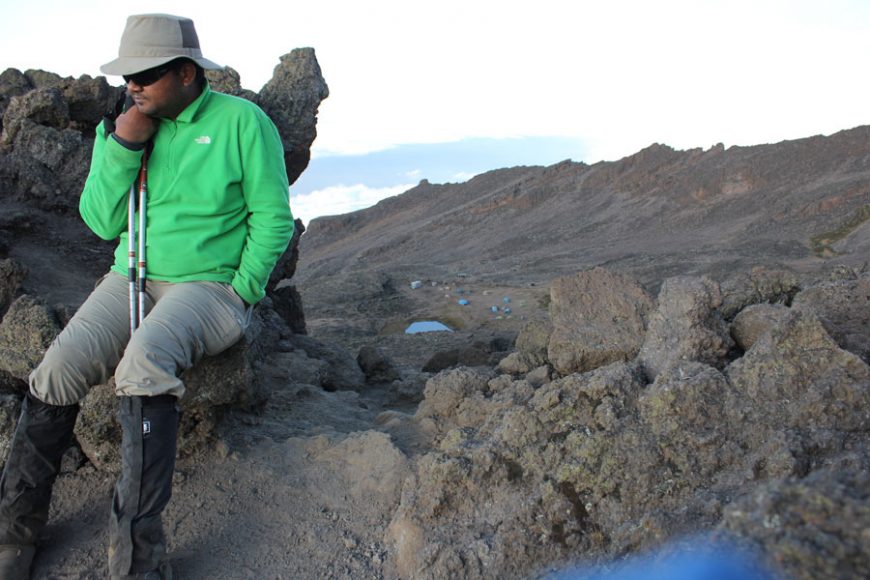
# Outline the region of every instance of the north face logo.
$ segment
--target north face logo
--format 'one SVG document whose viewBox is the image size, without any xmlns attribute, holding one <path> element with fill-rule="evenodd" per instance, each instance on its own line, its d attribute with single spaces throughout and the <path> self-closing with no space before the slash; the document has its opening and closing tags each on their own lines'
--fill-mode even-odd
<svg viewBox="0 0 870 580">
<path fill-rule="evenodd" d="M 205 135 L 207 136 L 202 136 L 198 137 L 193 141 L 198 144 L 210 144 L 211 142 L 210 136 Z"/>
</svg>

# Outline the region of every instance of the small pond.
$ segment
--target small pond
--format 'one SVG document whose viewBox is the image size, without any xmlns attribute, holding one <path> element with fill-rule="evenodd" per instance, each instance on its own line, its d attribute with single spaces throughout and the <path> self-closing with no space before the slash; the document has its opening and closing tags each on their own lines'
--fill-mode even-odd
<svg viewBox="0 0 870 580">
<path fill-rule="evenodd" d="M 405 330 L 405 334 L 413 334 L 427 332 L 452 332 L 452 329 L 438 321 L 418 321 L 410 324 Z"/>
</svg>

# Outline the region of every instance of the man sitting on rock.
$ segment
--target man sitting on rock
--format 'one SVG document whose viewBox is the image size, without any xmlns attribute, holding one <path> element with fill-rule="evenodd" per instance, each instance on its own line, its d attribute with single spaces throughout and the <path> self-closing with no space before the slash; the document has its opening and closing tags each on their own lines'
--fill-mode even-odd
<svg viewBox="0 0 870 580">
<path fill-rule="evenodd" d="M 98 127 L 90 171 L 80 201 L 80 212 L 87 225 L 102 239 L 120 239 L 113 266 L 55 341 L 33 373 L 0 487 L 0 579 L 28 578 L 38 536 L 48 517 L 51 492 L 63 454 L 71 442 L 79 404 L 91 386 L 105 383 L 114 371 L 122 432 L 122 472 L 114 491 L 110 522 L 109 570 L 111 578 L 171 578 L 161 517 L 171 495 L 179 414 L 177 401 L 185 391 L 179 375 L 205 355 L 221 353 L 241 338 L 250 319 L 252 305 L 261 299 L 270 273 L 292 237 L 293 223 L 281 140 L 274 125 L 258 107 L 249 101 L 211 91 L 202 69 L 222 68 L 202 56 L 192 20 L 158 14 L 130 16 L 120 42 L 119 57 L 100 68 L 106 74 L 122 75 L 134 104 L 111 124 L 105 122 Z M 146 316 L 131 337 L 127 273 L 127 197 L 147 150 L 148 191 Z"/>
</svg>

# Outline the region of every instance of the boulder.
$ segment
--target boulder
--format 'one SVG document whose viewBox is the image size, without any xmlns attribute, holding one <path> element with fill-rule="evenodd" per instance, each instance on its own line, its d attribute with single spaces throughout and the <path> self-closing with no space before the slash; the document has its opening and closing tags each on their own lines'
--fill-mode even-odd
<svg viewBox="0 0 870 580">
<path fill-rule="evenodd" d="M 729 417 L 736 424 L 756 424 L 779 429 L 836 429 L 846 431 L 866 430 L 870 425 L 870 415 L 866 411 L 870 406 L 870 367 L 856 355 L 841 349 L 828 334 L 819 320 L 810 313 L 791 311 L 774 328 L 760 337 L 743 357 L 728 366 L 726 373 L 733 388 L 733 398 L 727 406 Z M 746 431 L 746 437 L 764 437 L 764 430 Z"/>
<path fill-rule="evenodd" d="M 870 473 L 865 466 L 845 465 L 820 470 L 802 479 L 776 479 L 750 493 L 727 507 L 719 530 L 748 540 L 775 562 L 782 577 L 808 580 L 818 578 L 870 578 L 870 557 L 867 522 L 870 522 Z"/>
<path fill-rule="evenodd" d="M 793 308 L 797 310 L 811 312 L 819 319 L 825 329 L 840 347 L 862 357 L 865 361 L 870 362 L 870 275 L 859 278 L 826 282 L 804 289 L 794 297 Z"/>
<path fill-rule="evenodd" d="M 275 325 L 276 317 L 266 308 L 259 307 L 254 310 L 251 323 L 241 341 L 220 355 L 204 358 L 182 375 L 185 385 L 185 394 L 179 402 L 182 412 L 179 428 L 178 453 L 182 456 L 189 456 L 200 451 L 216 439 L 216 430 L 224 414 L 231 409 L 251 410 L 262 406 L 269 396 L 259 386 L 256 369 L 261 365 L 268 364 L 280 327 Z M 120 471 L 120 454 L 121 430 L 117 421 L 118 399 L 115 393 L 114 379 L 110 379 L 107 383 L 93 387 L 81 404 L 81 410 L 75 430 L 76 436 L 85 455 L 98 469 L 114 472 Z"/>
<path fill-rule="evenodd" d="M 30 70 L 24 73 L 9 68 L 0 78 L 0 114 L 2 118 L 2 133 L 0 137 L 0 179 L 4 184 L 4 195 L 46 210 L 74 215 L 77 209 L 77 194 L 81 191 L 86 177 L 97 124 L 123 93 L 123 87 L 110 87 L 103 77 L 64 78 L 44 71 Z M 313 49 L 296 49 L 283 57 L 272 78 L 258 95 L 240 88 L 237 73 L 231 69 L 218 73 L 209 73 L 216 87 L 257 102 L 276 123 L 284 145 L 288 177 L 292 184 L 306 167 L 310 156 L 309 149 L 316 135 L 317 110 L 322 99 L 328 97 L 328 89 L 322 77 Z"/>
<path fill-rule="evenodd" d="M 574 275 L 557 279 L 551 284 L 550 318 L 554 329 L 549 337 L 547 357 L 556 371 L 563 375 L 591 370 L 616 361 L 625 361 L 633 359 L 642 345 L 649 314 L 653 306 L 653 301 L 636 280 L 627 276 L 610 272 L 600 267 Z"/>
<path fill-rule="evenodd" d="M 651 385 L 643 391 L 638 400 L 639 417 L 655 436 L 656 444 L 663 460 L 674 468 L 681 478 L 680 484 L 701 487 L 707 484 L 716 473 L 737 461 L 743 455 L 738 446 L 730 441 L 728 425 L 719 420 L 724 415 L 726 398 L 730 388 L 726 378 L 721 371 L 703 363 L 689 361 L 662 371 Z"/>
<path fill-rule="evenodd" d="M 525 379 L 532 387 L 537 388 L 549 383 L 552 380 L 551 371 L 548 365 L 543 365 L 526 373 Z"/>
<path fill-rule="evenodd" d="M 727 328 L 718 311 L 721 304 L 721 296 L 718 285 L 708 278 L 676 277 L 665 280 L 659 293 L 657 309 L 652 313 L 644 342 L 638 356 L 649 379 L 654 380 L 660 372 L 688 361 L 696 361 L 720 368 L 724 366 L 725 356 L 733 344 Z"/>
<path fill-rule="evenodd" d="M 832 507 L 816 495 L 791 495 L 781 509 L 759 510 L 752 493 L 766 485 L 813 477 L 817 471 L 856 468 L 866 471 L 868 367 L 856 356 L 838 348 L 814 317 L 783 308 L 787 316 L 758 338 L 742 358 L 722 370 L 698 360 L 681 359 L 660 369 L 653 384 L 645 385 L 639 362 L 618 362 L 584 373 L 573 373 L 536 387 L 505 373 L 494 377 L 467 368 L 442 372 L 429 380 L 414 422 L 430 437 L 430 450 L 419 457 L 414 474 L 405 481 L 402 499 L 385 536 L 401 577 L 430 578 L 534 577 L 553 563 L 583 555 L 587 558 L 618 557 L 705 529 L 732 529 L 747 539 L 767 536 L 793 501 L 808 501 L 812 505 L 793 509 L 805 521 L 795 528 L 802 539 L 794 544 L 788 530 L 777 536 L 780 544 L 762 543 L 778 561 L 794 560 L 786 571 L 808 579 L 863 571 L 860 548 L 861 527 L 851 523 L 864 515 L 856 506 L 866 499 L 866 482 L 856 477 L 839 478 Z M 672 288 L 695 288 L 687 303 L 699 308 L 673 309 L 674 315 L 700 320 L 696 313 L 710 310 L 712 291 L 703 280 L 693 279 Z M 811 542 L 820 532 L 828 543 L 816 549 Z M 723 525 L 723 512 L 735 518 Z"/>
<path fill-rule="evenodd" d="M 93 127 L 83 120 L 90 109 L 85 102 L 75 101 L 77 120 L 73 123 L 69 104 L 61 87 L 49 85 L 12 98 L 4 114 L 2 135 L 0 135 L 0 169 L 4 179 L 13 187 L 3 193 L 13 199 L 33 205 L 45 210 L 72 213 L 77 209 L 78 198 L 70 193 L 80 191 L 87 173 L 91 149 L 91 143 L 78 128 L 87 126 L 91 135 Z M 78 85 L 71 85 L 69 90 L 77 96 L 72 87 Z"/>
<path fill-rule="evenodd" d="M 498 363 L 498 368 L 500 372 L 516 375 L 528 373 L 543 365 L 547 362 L 547 353 L 550 336 L 554 328 L 548 319 L 543 321 L 532 320 L 523 327 L 518 335 L 515 343 L 516 351 L 510 354 Z"/>
<path fill-rule="evenodd" d="M 14 68 L 10 68 L 0 73 L 0 130 L 2 130 L 2 121 L 5 112 L 8 107 L 12 97 L 20 96 L 32 90 L 33 86 L 29 79 L 20 71 Z"/>
<path fill-rule="evenodd" d="M 368 383 L 390 383 L 401 378 L 388 357 L 383 354 L 377 347 L 369 345 L 362 346 L 357 355 L 357 362 L 364 374 Z"/>
<path fill-rule="evenodd" d="M 24 74 L 34 88 L 52 87 L 60 84 L 66 79 L 55 73 L 38 69 L 27 69 Z M 65 80 L 71 80 L 70 78 Z"/>
<path fill-rule="evenodd" d="M 554 381 L 536 391 L 527 382 L 502 375 L 487 381 L 485 376 L 466 369 L 444 372 L 430 379 L 417 416 L 422 426 L 437 426 L 435 450 L 419 458 L 414 474 L 405 481 L 401 501 L 384 539 L 397 555 L 398 574 L 402 577 L 425 578 L 533 577 L 544 563 L 551 563 L 572 554 L 588 553 L 606 543 L 605 536 L 589 514 L 598 499 L 614 495 L 615 488 L 627 498 L 655 474 L 650 468 L 656 455 L 645 448 L 641 439 L 628 435 L 623 439 L 624 453 L 612 457 L 614 442 L 620 439 L 620 422 L 624 420 L 641 386 L 634 371 L 621 362 L 582 375 L 574 374 Z M 581 494 L 573 485 L 573 478 L 588 477 Z M 604 421 L 604 427 L 596 422 L 596 415 Z M 637 470 L 625 469 L 636 463 Z"/>
<path fill-rule="evenodd" d="M 28 123 L 49 127 L 60 130 L 67 128 L 70 120 L 68 104 L 63 97 L 62 91 L 56 88 L 44 88 L 34 90 L 20 96 L 13 97 L 4 113 L 3 128 L 0 144 L 5 148 L 10 148 L 21 131 Z"/>
<path fill-rule="evenodd" d="M 216 91 L 241 97 L 251 101 L 256 101 L 257 96 L 255 92 L 242 88 L 240 80 L 240 74 L 230 66 L 226 66 L 222 69 L 218 70 L 207 70 L 205 73 L 211 88 Z"/>
<path fill-rule="evenodd" d="M 23 295 L 14 301 L 0 323 L 0 369 L 7 372 L 21 381 L 27 381 L 30 373 L 38 365 L 51 342 L 61 332 L 61 327 L 54 313 L 40 300 L 28 295 Z"/>
<path fill-rule="evenodd" d="M 721 287 L 722 301 L 721 312 L 724 319 L 730 321 L 744 308 L 752 304 L 765 303 L 773 303 L 789 305 L 792 299 L 800 289 L 800 282 L 794 273 L 785 270 L 769 269 L 762 267 L 755 267 L 749 272 L 740 272 L 722 282 Z"/>
<path fill-rule="evenodd" d="M 365 375 L 353 355 L 345 349 L 337 345 L 324 343 L 307 336 L 294 334 L 281 341 L 278 348 L 283 352 L 293 354 L 297 359 L 303 359 L 309 361 L 307 365 L 300 360 L 300 369 L 295 369 L 290 365 L 291 381 L 317 385 L 328 391 L 345 390 L 362 390 L 365 386 Z"/>
<path fill-rule="evenodd" d="M 115 103 L 123 92 L 123 87 L 111 87 L 103 76 L 93 78 L 87 75 L 83 75 L 76 80 L 68 79 L 61 84 L 62 95 L 68 106 L 70 123 L 68 128 L 75 129 L 82 132 L 86 137 L 92 138 L 95 134 L 95 129 L 102 120 L 107 111 L 112 110 Z"/>
<path fill-rule="evenodd" d="M 742 310 L 734 319 L 730 327 L 730 333 L 738 347 L 744 351 L 748 350 L 753 346 L 760 336 L 769 331 L 787 315 L 788 308 L 779 304 L 762 303 L 750 305 Z"/>
<path fill-rule="evenodd" d="M 301 295 L 294 286 L 289 283 L 295 273 L 299 257 L 299 241 L 305 229 L 302 219 L 296 219 L 294 223 L 294 234 L 286 250 L 278 260 L 267 283 L 266 292 L 272 302 L 272 308 L 280 315 L 295 334 L 306 334 L 307 332 Z"/>
<path fill-rule="evenodd" d="M 262 87 L 256 101 L 275 123 L 284 144 L 285 152 L 285 162 L 290 183 L 294 183 L 307 166 L 310 159 L 310 147 L 316 136 L 317 113 L 321 101 L 328 97 L 329 91 L 316 58 L 314 48 L 298 48 L 280 57 L 280 64 L 275 67 L 272 78 Z"/>
<path fill-rule="evenodd" d="M 553 330 L 552 325 L 548 319 L 543 321 L 531 321 L 522 328 L 516 339 L 515 345 L 517 350 L 525 355 L 529 361 L 537 363 L 535 366 L 542 364 L 546 361 L 547 352 L 551 334 Z"/>
</svg>

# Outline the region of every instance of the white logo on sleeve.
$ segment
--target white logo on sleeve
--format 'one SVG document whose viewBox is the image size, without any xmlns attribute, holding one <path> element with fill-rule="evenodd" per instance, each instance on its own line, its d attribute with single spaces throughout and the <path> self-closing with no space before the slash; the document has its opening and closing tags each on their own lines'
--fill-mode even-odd
<svg viewBox="0 0 870 580">
<path fill-rule="evenodd" d="M 195 142 L 198 144 L 207 145 L 211 143 L 211 140 L 210 136 L 205 135 L 205 136 L 196 137 Z"/>
</svg>

